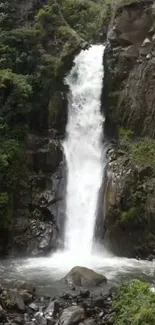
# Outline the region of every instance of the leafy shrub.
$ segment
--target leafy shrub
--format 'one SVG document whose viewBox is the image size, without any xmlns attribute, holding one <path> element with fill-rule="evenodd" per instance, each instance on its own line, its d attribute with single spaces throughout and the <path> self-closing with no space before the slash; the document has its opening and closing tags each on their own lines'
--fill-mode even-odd
<svg viewBox="0 0 155 325">
<path fill-rule="evenodd" d="M 138 139 L 134 139 L 133 136 L 133 132 L 130 130 L 124 129 L 120 129 L 119 137 L 120 139 L 120 144 L 122 148 L 128 152 L 133 162 L 140 165 L 149 165 L 155 168 L 155 140 L 147 137 Z"/>
<path fill-rule="evenodd" d="M 134 280 L 131 284 L 127 285 L 127 284 L 121 286 L 118 290 L 117 295 L 113 303 L 113 307 L 115 311 L 115 318 L 114 325 L 155 325 L 155 294 L 150 291 L 149 284 L 143 282 L 138 280 Z"/>
</svg>

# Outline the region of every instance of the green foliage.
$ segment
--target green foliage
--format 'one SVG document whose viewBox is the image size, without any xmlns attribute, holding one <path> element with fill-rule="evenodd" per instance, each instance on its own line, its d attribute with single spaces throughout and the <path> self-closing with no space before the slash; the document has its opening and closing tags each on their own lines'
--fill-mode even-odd
<svg viewBox="0 0 155 325">
<path fill-rule="evenodd" d="M 85 39 L 90 40 L 96 38 L 98 38 L 99 34 L 99 32 L 104 23 L 110 18 L 111 9 L 111 5 L 112 1 L 108 0 L 104 1 L 104 3 L 95 3 L 94 1 L 82 0 L 64 0 L 66 1 L 59 0 L 60 6 L 61 9 L 65 19 L 72 28 L 79 33 L 80 36 Z"/>
<path fill-rule="evenodd" d="M 0 104 L 1 108 L 0 112 L 1 122 L 0 134 L 4 134 L 6 133 L 11 135 L 16 134 L 16 137 L 20 137 L 22 133 L 25 128 L 24 124 L 26 124 L 27 120 L 27 115 L 31 108 L 31 100 L 32 88 L 28 81 L 27 76 L 22 75 L 18 75 L 14 73 L 10 70 L 0 70 Z M 17 131 L 19 131 L 19 136 Z M 20 127 L 17 126 L 20 124 Z"/>
<path fill-rule="evenodd" d="M 10 31 L 5 31 L 1 32 L 0 37 L 0 64 L 1 68 L 5 69 L 9 68 L 13 70 L 17 73 L 27 74 L 35 72 L 37 64 L 39 59 L 39 55 L 37 47 L 37 43 L 40 37 L 40 33 L 37 29 L 30 27 L 21 27 L 23 28 L 14 29 Z"/>
<path fill-rule="evenodd" d="M 142 165 L 149 165 L 155 168 L 155 140 L 149 138 L 145 138 L 135 143 L 132 143 L 131 146 L 131 154 L 135 162 L 136 163 Z"/>
<path fill-rule="evenodd" d="M 22 171 L 23 173 L 22 167 L 23 166 L 25 157 L 23 147 L 18 141 L 13 139 L 7 140 L 4 138 L 0 137 L 0 182 L 1 186 L 0 191 L 0 226 L 7 226 L 7 225 L 11 220 L 13 213 L 14 198 L 14 194 L 22 178 Z"/>
<path fill-rule="evenodd" d="M 53 106 L 51 99 L 56 92 L 61 92 L 64 88 L 63 79 L 66 73 L 71 67 L 74 55 L 86 44 L 85 40 L 91 41 L 98 38 L 99 32 L 105 21 L 109 18 L 109 14 L 111 6 L 111 0 L 105 0 L 103 4 L 97 3 L 93 1 L 83 0 L 48 0 L 44 6 L 42 1 L 38 0 L 33 2 L 30 7 L 25 5 L 25 0 L 2 0 L 0 6 L 0 181 L 1 185 L 0 192 L 0 225 L 6 226 L 10 222 L 16 208 L 16 197 L 22 192 L 26 168 L 26 160 L 24 154 L 24 141 L 28 131 L 33 132 L 44 132 L 47 128 L 49 123 L 48 116 L 49 113 L 50 124 L 55 126 L 58 116 L 56 111 L 58 106 Z"/>
<path fill-rule="evenodd" d="M 122 148 L 128 152 L 132 160 L 135 164 L 142 165 L 149 165 L 155 168 L 155 140 L 147 137 L 135 140 L 133 137 L 133 132 L 130 130 L 124 129 L 120 129 L 120 134 L 119 132 L 120 140 L 120 144 Z"/>
<path fill-rule="evenodd" d="M 155 294 L 150 291 L 149 284 L 142 282 L 138 280 L 134 280 L 131 284 L 127 285 L 122 285 L 118 290 L 117 295 L 113 303 L 113 307 L 115 311 L 115 318 L 114 325 L 155 325 Z"/>
<path fill-rule="evenodd" d="M 134 207 L 130 208 L 130 209 L 126 211 L 122 211 L 120 215 L 120 219 L 122 222 L 127 221 L 133 220 L 137 218 L 137 208 L 135 207 Z"/>
</svg>

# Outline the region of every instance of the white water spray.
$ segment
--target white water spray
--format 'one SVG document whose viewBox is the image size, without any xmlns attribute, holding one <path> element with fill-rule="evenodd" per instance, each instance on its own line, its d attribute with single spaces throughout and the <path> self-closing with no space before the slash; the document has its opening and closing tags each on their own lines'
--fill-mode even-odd
<svg viewBox="0 0 155 325">
<path fill-rule="evenodd" d="M 80 54 L 75 58 L 73 67 L 70 73 L 65 79 L 66 83 L 69 87 L 68 120 L 67 131 L 67 137 L 63 145 L 67 163 L 68 171 L 67 194 L 67 207 L 66 214 L 67 216 L 65 232 L 65 249 L 69 250 L 72 256 L 82 255 L 90 256 L 92 251 L 92 247 L 96 215 L 98 195 L 102 180 L 104 158 L 102 154 L 102 145 L 101 145 L 103 129 L 103 118 L 100 112 L 101 95 L 103 79 L 103 60 L 104 46 L 100 45 L 94 45 L 86 50 L 82 50 Z"/>
</svg>

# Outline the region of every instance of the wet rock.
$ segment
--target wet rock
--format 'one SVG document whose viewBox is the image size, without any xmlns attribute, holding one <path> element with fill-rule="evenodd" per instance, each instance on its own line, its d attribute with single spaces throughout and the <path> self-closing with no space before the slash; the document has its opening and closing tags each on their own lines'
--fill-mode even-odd
<svg viewBox="0 0 155 325">
<path fill-rule="evenodd" d="M 0 306 L 0 322 L 4 322 L 7 321 L 6 314 L 5 310 L 3 309 L 1 305 Z"/>
<path fill-rule="evenodd" d="M 24 316 L 24 321 L 27 323 L 31 321 L 30 315 L 27 313 L 25 313 Z"/>
<path fill-rule="evenodd" d="M 90 291 L 88 290 L 81 290 L 80 292 L 80 296 L 83 298 L 88 298 L 90 295 Z"/>
<path fill-rule="evenodd" d="M 106 283 L 107 281 L 107 280 L 105 276 L 85 267 L 75 266 L 77 267 L 72 268 L 70 272 L 66 275 L 64 279 L 61 279 L 70 285 L 85 286 L 97 286 L 103 283 Z"/>
<path fill-rule="evenodd" d="M 34 311 L 38 311 L 39 309 L 38 305 L 36 303 L 32 303 L 29 305 L 29 309 L 30 308 Z"/>
<path fill-rule="evenodd" d="M 97 324 L 96 320 L 92 319 L 87 319 L 84 321 L 84 325 L 97 325 Z"/>
<path fill-rule="evenodd" d="M 137 47 L 133 45 L 131 45 L 124 49 L 123 53 L 121 53 L 121 55 L 127 58 L 132 59 L 136 59 L 138 57 L 139 53 L 139 51 Z"/>
<path fill-rule="evenodd" d="M 142 44 L 140 50 L 140 54 L 142 55 L 146 55 L 150 53 L 153 47 L 153 45 L 151 41 L 147 38 L 146 37 Z"/>
<path fill-rule="evenodd" d="M 60 307 L 59 302 L 55 300 L 55 301 L 50 302 L 48 306 L 45 311 L 45 314 L 51 314 L 49 315 L 55 317 L 56 315 L 59 311 Z"/>
<path fill-rule="evenodd" d="M 110 29 L 109 30 L 107 34 L 107 37 L 109 41 L 114 42 L 117 40 L 116 30 L 115 27 L 113 27 Z"/>
<path fill-rule="evenodd" d="M 107 315 L 102 319 L 101 324 L 102 325 L 108 325 L 113 324 L 114 319 L 113 318 L 111 315 Z"/>
<path fill-rule="evenodd" d="M 11 302 L 12 303 L 17 306 L 18 309 L 22 311 L 26 310 L 25 309 L 25 306 L 24 301 L 22 297 L 17 289 L 10 289 L 9 291 L 9 295 Z"/>
<path fill-rule="evenodd" d="M 64 310 L 60 318 L 60 324 L 66 325 L 70 325 L 75 324 L 80 322 L 85 319 L 84 313 L 84 309 L 78 306 L 73 306 L 65 309 Z"/>
<path fill-rule="evenodd" d="M 36 324 L 39 325 L 47 325 L 47 320 L 44 316 L 42 312 L 40 314 L 39 311 L 35 317 L 36 321 L 37 321 Z"/>
<path fill-rule="evenodd" d="M 25 238 L 27 238 L 28 239 L 26 243 L 27 247 L 27 253 L 29 253 L 29 252 L 35 256 L 40 254 L 43 252 L 48 252 L 53 246 L 53 242 L 57 241 L 56 240 L 57 234 L 56 226 L 51 222 L 45 222 L 38 220 L 31 220 L 29 224 L 29 226 L 26 232 L 25 233 Z"/>
<path fill-rule="evenodd" d="M 102 318 L 104 316 L 104 312 L 102 311 L 101 311 L 98 316 L 100 318 Z"/>
<path fill-rule="evenodd" d="M 51 319 L 47 318 L 47 325 L 55 325 L 56 323 L 57 322 L 53 319 Z"/>
<path fill-rule="evenodd" d="M 15 280 L 14 287 L 15 288 L 19 290 L 23 290 L 21 289 L 26 290 L 27 290 L 27 292 L 34 294 L 36 290 L 33 284 L 31 283 L 29 283 L 25 281 L 21 280 L 17 280 L 16 282 Z"/>
<path fill-rule="evenodd" d="M 31 302 L 33 298 L 32 294 L 28 293 L 27 290 L 22 290 L 20 293 L 24 301 L 24 303 L 30 303 Z"/>
<path fill-rule="evenodd" d="M 96 300 L 93 302 L 93 306 L 96 307 L 103 308 L 105 304 L 105 302 L 104 297 L 100 296 L 94 299 Z"/>
<path fill-rule="evenodd" d="M 70 295 L 69 293 L 63 293 L 61 296 L 61 298 L 65 299 L 69 299 Z"/>
<path fill-rule="evenodd" d="M 17 324 L 22 325 L 23 323 L 23 318 L 22 318 L 19 316 L 15 317 L 14 320 L 15 324 Z"/>
</svg>

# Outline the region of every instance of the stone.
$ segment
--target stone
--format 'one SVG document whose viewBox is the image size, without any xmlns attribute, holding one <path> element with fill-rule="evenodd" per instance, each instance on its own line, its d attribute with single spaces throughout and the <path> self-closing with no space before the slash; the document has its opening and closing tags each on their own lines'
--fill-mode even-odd
<svg viewBox="0 0 155 325">
<path fill-rule="evenodd" d="M 6 320 L 7 322 L 6 313 L 2 306 L 0 304 L 0 322 L 5 322 Z"/>
<path fill-rule="evenodd" d="M 39 255 L 44 252 L 46 253 L 47 252 L 53 248 L 53 242 L 55 242 L 57 237 L 57 232 L 56 225 L 53 223 L 49 221 L 50 222 L 45 222 L 38 219 L 32 219 L 29 221 L 29 225 L 26 229 L 25 234 L 24 232 L 24 237 L 26 241 L 27 251 L 27 253 L 32 255 L 34 256 Z M 22 242 L 22 237 L 21 240 Z"/>
<path fill-rule="evenodd" d="M 152 37 L 152 40 L 154 44 L 155 42 L 155 33 Z"/>
<path fill-rule="evenodd" d="M 69 293 L 63 293 L 61 296 L 61 298 L 65 299 L 69 299 L 70 296 Z"/>
<path fill-rule="evenodd" d="M 55 316 L 59 311 L 60 307 L 59 302 L 55 300 L 55 301 L 50 302 L 48 306 L 45 311 L 45 314 L 50 314 L 50 316 L 54 316 L 55 318 Z"/>
<path fill-rule="evenodd" d="M 23 319 L 19 316 L 15 317 L 14 320 L 15 324 L 17 324 L 22 325 L 23 323 Z"/>
<path fill-rule="evenodd" d="M 80 296 L 83 298 L 88 298 L 90 295 L 90 291 L 88 290 L 81 290 L 80 292 Z"/>
<path fill-rule="evenodd" d="M 32 303 L 29 305 L 29 309 L 30 308 L 34 311 L 38 311 L 39 309 L 38 305 L 36 303 Z"/>
<path fill-rule="evenodd" d="M 28 313 L 25 313 L 24 316 L 24 321 L 27 323 L 31 321 L 30 316 Z"/>
<path fill-rule="evenodd" d="M 52 319 L 48 318 L 47 319 L 47 325 L 55 325 L 56 323 L 56 321 L 55 320 L 51 318 Z"/>
<path fill-rule="evenodd" d="M 65 309 L 64 310 L 60 318 L 60 324 L 65 325 L 72 325 L 80 322 L 84 320 L 85 316 L 84 315 L 84 309 L 78 306 L 73 306 L 69 307 Z"/>
<path fill-rule="evenodd" d="M 98 273 L 91 269 L 89 269 L 85 267 L 75 266 L 77 267 L 72 268 L 70 272 L 62 279 L 64 281 L 70 285 L 83 286 L 97 286 L 103 283 L 106 283 L 107 281 L 106 277 L 103 275 Z"/>
<path fill-rule="evenodd" d="M 141 45 L 139 52 L 141 55 L 146 55 L 150 53 L 153 47 L 153 45 L 151 41 L 147 38 L 146 38 Z"/>
<path fill-rule="evenodd" d="M 96 320 L 92 319 L 87 319 L 84 321 L 84 325 L 97 325 L 97 324 Z"/>
<path fill-rule="evenodd" d="M 42 312 L 40 313 L 38 312 L 36 316 L 35 317 L 35 318 L 37 322 L 36 324 L 39 325 L 47 325 L 47 320 L 44 316 Z"/>
<path fill-rule="evenodd" d="M 102 311 L 101 311 L 98 316 L 100 318 L 102 318 L 104 316 L 104 312 Z"/>
<path fill-rule="evenodd" d="M 36 290 L 33 284 L 25 281 L 23 280 L 17 280 L 16 282 L 15 280 L 14 287 L 15 288 L 19 290 L 26 290 L 31 293 L 35 293 Z"/>
<path fill-rule="evenodd" d="M 137 47 L 133 45 L 130 46 L 126 47 L 128 48 L 125 48 L 122 54 L 122 56 L 127 57 L 125 58 L 136 59 L 138 57 L 139 53 L 138 47 Z"/>
<path fill-rule="evenodd" d="M 24 303 L 30 303 L 31 302 L 33 298 L 32 294 L 28 293 L 27 290 L 22 290 L 20 293 L 24 301 Z"/>
<path fill-rule="evenodd" d="M 110 29 L 107 34 L 107 39 L 112 42 L 116 41 L 117 39 L 116 31 L 115 27 L 114 27 Z"/>
<path fill-rule="evenodd" d="M 24 301 L 22 297 L 17 289 L 10 289 L 9 291 L 9 295 L 11 302 L 15 305 L 16 305 L 19 310 L 24 311 L 26 307 L 25 306 Z"/>
</svg>

